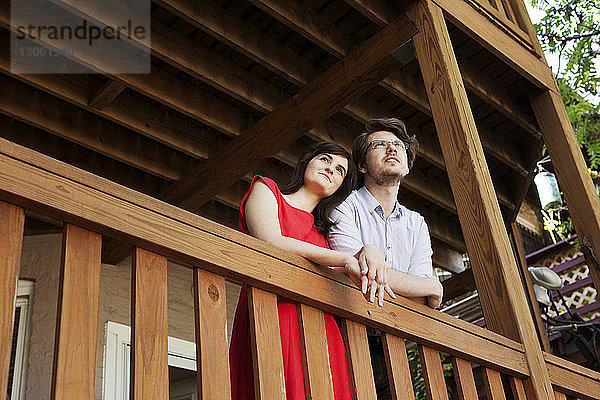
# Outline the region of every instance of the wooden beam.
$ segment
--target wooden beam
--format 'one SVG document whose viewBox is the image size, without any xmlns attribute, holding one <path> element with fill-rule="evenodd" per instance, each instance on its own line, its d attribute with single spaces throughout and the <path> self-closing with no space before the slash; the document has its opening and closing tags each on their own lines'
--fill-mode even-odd
<svg viewBox="0 0 600 400">
<path fill-rule="evenodd" d="M 528 269 L 528 265 L 519 230 L 516 222 L 511 222 L 510 227 L 511 235 L 513 240 L 514 246 L 524 283 L 529 307 L 534 320 L 537 334 L 543 350 L 547 352 L 551 352 L 551 349 L 547 333 L 542 319 L 540 310 L 534 290 L 531 276 Z"/>
<path fill-rule="evenodd" d="M 14 324 L 15 300 L 19 275 L 25 216 L 22 208 L 5 202 L 0 202 L 0 258 L 1 262 L 0 269 L 0 392 L 3 396 L 7 393 L 9 369 L 10 365 Z"/>
<path fill-rule="evenodd" d="M 528 372 L 522 344 L 406 299 L 386 300 L 386 306 L 366 305 L 362 295 L 345 275 L 316 266 L 299 256 L 273 247 L 266 243 L 145 195 L 7 141 L 0 138 L 0 198 L 72 223 L 77 223 L 102 234 L 120 238 L 136 246 L 142 246 L 158 252 L 183 265 L 198 265 L 233 281 L 243 281 L 285 297 L 361 323 L 365 323 L 395 335 L 424 343 L 482 365 L 491 366 L 518 376 L 525 376 Z M 448 334 L 439 335 L 440 329 Z M 265 264 L 273 267 L 265 270 Z"/>
<path fill-rule="evenodd" d="M 420 63 L 425 85 L 431 89 L 428 93 L 440 142 L 446 163 L 478 290 L 488 328 L 522 342 L 525 348 L 531 376 L 526 381 L 528 396 L 534 399 L 553 399 L 553 392 L 531 316 L 527 307 L 516 264 L 487 167 L 483 161 L 483 152 L 465 89 L 461 84 L 462 80 L 442 11 L 432 0 L 419 0 L 409 6 L 408 13 L 421 32 L 414 39 L 418 60 L 428 60 Z"/>
<path fill-rule="evenodd" d="M 461 253 L 451 249 L 436 240 L 432 240 L 433 258 L 432 256 L 433 265 L 441 268 L 456 274 L 463 272 L 465 268 L 462 255 Z"/>
<path fill-rule="evenodd" d="M 88 104 L 91 107 L 96 108 L 101 110 L 109 104 L 120 94 L 127 88 L 124 85 L 118 82 L 110 80 L 106 84 L 90 97 Z"/>
<path fill-rule="evenodd" d="M 344 338 L 344 342 L 346 347 L 346 358 L 348 361 L 348 369 L 353 399 L 376 399 L 376 391 L 373 371 L 371 367 L 371 359 L 368 339 L 366 327 L 363 325 L 351 320 L 343 320 L 341 332 Z"/>
<path fill-rule="evenodd" d="M 158 3 L 241 52 L 254 59 L 270 70 L 280 74 L 293 83 L 303 85 L 309 82 L 318 72 L 313 68 L 304 67 L 311 62 L 307 59 L 303 59 L 303 63 L 297 62 L 298 54 L 290 54 L 290 49 L 278 43 L 271 43 L 271 38 L 264 36 L 260 30 L 251 28 L 247 22 L 226 12 L 211 1 L 204 1 L 202 12 L 193 7 L 189 0 L 160 0 Z M 389 90 L 418 109 L 431 116 L 431 111 L 423 84 L 401 71 L 393 71 L 381 84 Z M 365 109 L 365 103 L 362 98 L 357 102 L 347 105 L 345 109 L 350 115 L 357 116 L 362 113 L 361 119 L 370 119 L 393 114 L 385 111 L 381 105 L 372 108 L 370 112 Z M 496 152 L 495 156 L 512 167 L 517 167 L 520 174 L 526 171 L 519 162 L 521 155 L 513 150 L 511 154 L 503 157 L 503 153 Z M 287 9 L 286 14 L 277 14 L 280 19 L 285 19 L 290 26 L 298 19 L 303 19 L 302 15 L 308 14 L 313 15 L 307 7 L 296 4 L 294 9 L 298 14 L 297 18 L 292 18 L 291 11 Z M 332 140 L 325 129 L 313 129 L 312 134 L 322 140 Z M 313 30 L 317 32 L 330 24 L 325 21 L 316 22 Z M 282 8 L 273 2 L 267 2 L 265 7 Z M 255 98 L 259 97 L 260 88 L 254 87 L 253 92 Z M 341 143 L 341 138 L 337 138 L 333 141 Z M 343 49 L 344 45 L 339 45 L 338 48 Z M 216 83 L 216 78 L 209 78 Z M 430 154 L 423 155 L 429 159 Z M 332 33 L 329 37 L 338 36 Z M 487 149 L 487 138 L 484 143 Z M 498 101 L 493 104 L 502 104 Z M 491 146 L 492 150 L 498 147 Z M 343 132 L 342 127 L 337 128 Z M 396 12 L 396 16 L 401 14 Z"/>
<path fill-rule="evenodd" d="M 564 106 L 556 88 L 556 91 L 535 92 L 531 94 L 531 101 L 555 170 L 560 185 L 563 192 L 581 244 L 595 287 L 600 289 L 600 200 L 588 172 L 587 167 Z"/>
<path fill-rule="evenodd" d="M 452 0 L 436 0 L 436 4 L 441 7 L 453 23 L 471 37 L 539 88 L 549 89 L 554 87 L 552 71 L 546 64 L 544 60 L 539 58 L 533 53 L 509 36 L 500 28 L 491 23 L 487 18 L 466 2 L 456 2 Z"/>
<path fill-rule="evenodd" d="M 63 252 L 60 279 L 51 391 L 51 400 L 93 398 L 96 390 L 96 372 L 99 302 L 101 263 L 101 235 L 67 224 L 63 232 Z"/>
<path fill-rule="evenodd" d="M 451 277 L 443 281 L 442 284 L 444 290 L 443 297 L 443 302 L 450 300 L 463 295 L 469 292 L 477 289 L 475 283 L 472 269 L 468 269 Z"/>
<path fill-rule="evenodd" d="M 177 181 L 190 166 L 182 156 L 175 156 L 174 151 L 143 137 L 139 137 L 125 130 L 121 130 L 120 134 L 115 134 L 115 127 L 110 123 L 103 124 L 94 117 L 85 112 L 80 113 L 78 108 L 60 101 L 45 94 L 26 88 L 21 84 L 0 75 L 0 113 L 4 114 L 52 134 L 63 138 L 159 177 L 172 181 Z M 142 149 L 154 149 L 157 145 L 158 151 L 144 151 L 142 156 Z"/>
<path fill-rule="evenodd" d="M 396 65 L 396 61 L 390 56 L 390 52 L 412 36 L 414 32 L 412 25 L 406 16 L 402 16 L 359 47 L 342 60 L 310 83 L 292 98 L 248 129 L 240 138 L 233 140 L 214 157 L 192 172 L 182 181 L 171 187 L 165 195 L 166 200 L 193 209 L 203 204 L 211 198 L 223 187 L 231 184 L 264 158 L 274 154 L 308 131 L 311 127 L 327 118 L 342 107 L 361 95 L 378 82 Z"/>
<path fill-rule="evenodd" d="M 131 350 L 130 399 L 134 400 L 151 399 L 168 399 L 169 389 L 168 348 L 167 287 L 167 259 L 162 256 L 136 247 L 132 260 L 131 327 Z"/>
</svg>

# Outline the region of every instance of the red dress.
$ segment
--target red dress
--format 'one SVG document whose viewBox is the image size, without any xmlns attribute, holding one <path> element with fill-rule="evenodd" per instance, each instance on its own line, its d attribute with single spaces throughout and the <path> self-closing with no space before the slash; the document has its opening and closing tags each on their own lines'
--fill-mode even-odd
<svg viewBox="0 0 600 400">
<path fill-rule="evenodd" d="M 249 327 L 249 317 L 247 287 L 243 285 L 236 311 L 229 354 L 231 375 L 232 400 L 247 400 L 254 399 L 254 379 Z M 306 400 L 305 393 L 296 303 L 278 296 L 278 309 L 283 358 L 287 400 Z M 327 240 L 316 230 L 312 214 L 294 207 L 287 203 L 274 181 L 268 178 L 255 176 L 250 188 L 242 200 L 240 207 L 240 231 L 248 233 L 244 210 L 245 202 L 258 178 L 271 189 L 277 200 L 279 221 L 282 235 L 328 248 Z M 351 395 L 344 344 L 338 327 L 332 315 L 324 313 L 329 357 L 335 400 L 351 400 Z"/>
</svg>

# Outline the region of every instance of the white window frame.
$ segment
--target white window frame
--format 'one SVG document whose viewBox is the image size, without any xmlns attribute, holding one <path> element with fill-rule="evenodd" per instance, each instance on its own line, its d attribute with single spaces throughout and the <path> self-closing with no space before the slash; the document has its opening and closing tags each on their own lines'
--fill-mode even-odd
<svg viewBox="0 0 600 400">
<path fill-rule="evenodd" d="M 11 400 L 25 400 L 27 373 L 27 364 L 31 331 L 31 307 L 33 303 L 34 285 L 34 281 L 24 280 L 18 280 L 14 309 L 20 308 L 19 324 L 17 330 L 15 360 L 13 368 L 13 379 L 11 393 Z"/>
<path fill-rule="evenodd" d="M 130 336 L 130 327 L 116 322 L 108 321 L 106 325 L 106 343 L 104 348 L 103 365 L 103 389 L 102 398 L 105 400 L 129 400 L 130 369 L 130 349 L 131 345 Z M 172 337 L 168 337 L 168 364 L 178 368 L 196 371 L 196 348 L 195 343 Z M 192 393 L 191 400 L 196 400 L 196 395 Z"/>
</svg>

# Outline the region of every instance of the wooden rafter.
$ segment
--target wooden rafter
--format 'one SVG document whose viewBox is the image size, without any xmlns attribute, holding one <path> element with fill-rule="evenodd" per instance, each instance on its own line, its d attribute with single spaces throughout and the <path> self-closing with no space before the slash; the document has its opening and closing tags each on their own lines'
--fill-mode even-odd
<svg viewBox="0 0 600 400">
<path fill-rule="evenodd" d="M 88 104 L 91 107 L 99 109 L 102 109 L 109 104 L 120 94 L 127 88 L 124 85 L 118 82 L 114 81 L 110 81 L 106 83 L 106 84 L 90 97 Z"/>
<path fill-rule="evenodd" d="M 342 107 L 361 95 L 378 82 L 396 65 L 396 61 L 391 57 L 390 52 L 407 40 L 415 33 L 410 22 L 406 17 L 401 16 L 309 84 L 285 103 L 248 129 L 239 139 L 234 139 L 217 155 L 192 172 L 181 182 L 173 186 L 166 195 L 165 199 L 192 209 L 206 202 L 222 188 L 233 183 L 248 170 L 307 132 L 311 127 L 327 118 Z"/>
</svg>

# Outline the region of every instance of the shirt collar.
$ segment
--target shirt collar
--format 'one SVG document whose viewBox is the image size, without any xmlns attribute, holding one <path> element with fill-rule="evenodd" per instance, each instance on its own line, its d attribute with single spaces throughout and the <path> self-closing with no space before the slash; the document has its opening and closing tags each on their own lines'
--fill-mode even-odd
<svg viewBox="0 0 600 400">
<path fill-rule="evenodd" d="M 366 186 L 362 186 L 357 192 L 361 199 L 365 204 L 367 209 L 371 212 L 375 211 L 379 215 L 383 217 L 383 208 L 376 198 L 369 192 Z M 396 199 L 394 209 L 388 218 L 398 218 L 402 216 L 403 211 L 401 206 Z"/>
</svg>

